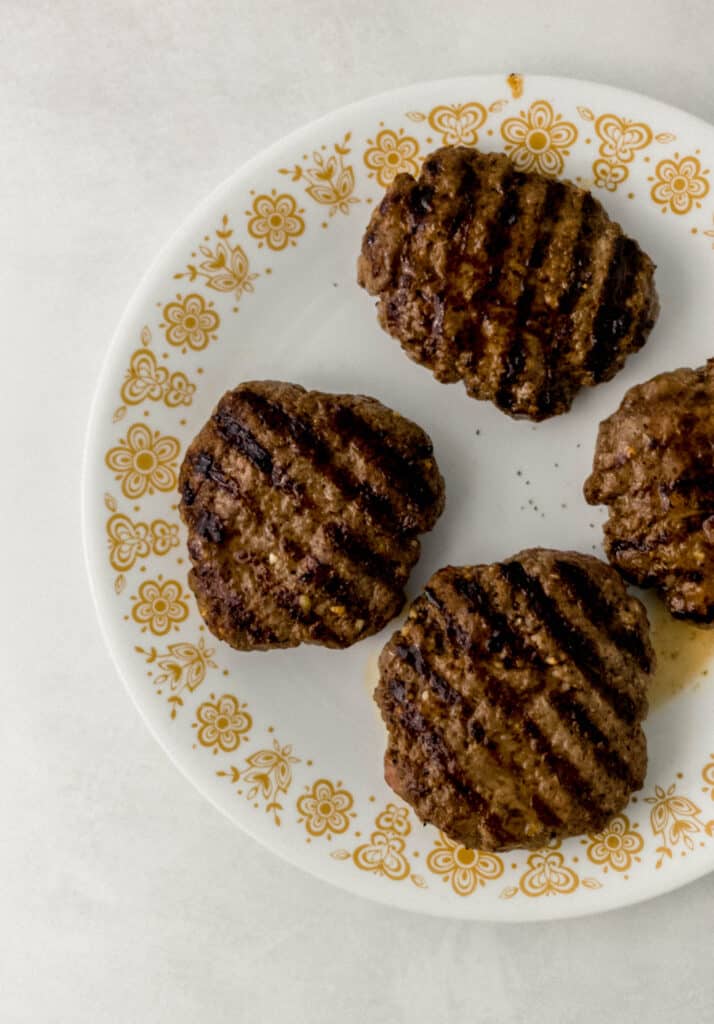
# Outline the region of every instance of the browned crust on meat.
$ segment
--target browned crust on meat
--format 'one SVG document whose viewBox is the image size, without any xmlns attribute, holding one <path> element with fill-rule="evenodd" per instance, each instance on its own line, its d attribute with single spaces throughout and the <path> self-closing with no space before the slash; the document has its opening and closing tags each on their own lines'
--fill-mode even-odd
<svg viewBox="0 0 714 1024">
<path fill-rule="evenodd" d="M 412 359 L 429 368 L 439 382 L 463 381 L 471 397 L 491 400 L 508 415 L 539 420 L 567 411 L 580 387 L 608 380 L 623 366 L 628 354 L 642 347 L 659 313 L 652 260 L 610 218 L 594 196 L 570 183 L 520 171 L 502 154 L 485 154 L 466 147 L 444 147 L 427 157 L 417 180 L 405 173 L 397 176 L 373 214 L 363 240 L 357 282 L 378 298 L 378 322 L 397 340 Z"/>
<path fill-rule="evenodd" d="M 489 850 L 540 847 L 552 839 L 600 829 L 643 784 L 647 765 L 646 742 L 641 726 L 647 710 L 646 686 L 655 665 L 645 609 L 637 599 L 628 595 L 620 576 L 602 561 L 579 553 L 529 549 L 502 563 L 439 570 L 412 606 L 405 626 L 393 635 L 380 656 L 380 677 L 375 696 L 389 733 L 384 772 L 387 782 L 420 816 L 466 846 Z"/>
<path fill-rule="evenodd" d="M 628 390 L 618 410 L 600 424 L 592 472 L 583 488 L 588 503 L 609 505 L 609 517 L 604 527 L 606 552 L 611 562 L 634 584 L 658 589 L 672 615 L 706 627 L 714 625 L 714 359 L 698 369 L 683 368 L 659 375 Z"/>
<path fill-rule="evenodd" d="M 405 599 L 404 585 L 421 549 L 417 535 L 432 528 L 444 506 L 444 487 L 428 436 L 420 427 L 370 397 L 309 392 L 294 383 L 246 382 L 223 396 L 212 416 L 188 448 L 180 473 L 181 516 L 188 528 L 188 548 L 193 568 L 188 578 L 204 620 L 215 635 L 240 650 L 269 649 L 307 643 L 343 648 L 382 629 L 400 610 Z"/>
</svg>

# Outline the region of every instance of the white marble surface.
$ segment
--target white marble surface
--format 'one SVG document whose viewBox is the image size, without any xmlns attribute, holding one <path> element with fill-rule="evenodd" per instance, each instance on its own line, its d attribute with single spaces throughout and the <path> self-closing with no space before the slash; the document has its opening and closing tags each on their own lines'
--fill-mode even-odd
<svg viewBox="0 0 714 1024">
<path fill-rule="evenodd" d="M 527 927 L 472 925 L 413 916 L 360 901 L 303 875 L 269 855 L 225 821 L 178 775 L 141 725 L 102 646 L 89 597 L 80 548 L 79 497 L 80 456 L 89 403 L 110 334 L 140 274 L 166 236 L 202 196 L 243 160 L 289 129 L 353 99 L 419 79 L 482 71 L 521 70 L 591 78 L 645 92 L 714 121 L 711 71 L 714 9 L 706 0 L 604 0 L 594 3 L 391 0 L 287 0 L 144 3 L 1 0 L 0 189 L 3 227 L 0 254 L 0 340 L 2 356 L 0 535 L 4 536 L 0 598 L 0 873 L 0 1022 L 48 1022 L 261 1022 L 492 1022 L 711 1021 L 714 1003 L 710 932 L 714 909 L 714 876 L 646 905 L 596 918 Z"/>
</svg>

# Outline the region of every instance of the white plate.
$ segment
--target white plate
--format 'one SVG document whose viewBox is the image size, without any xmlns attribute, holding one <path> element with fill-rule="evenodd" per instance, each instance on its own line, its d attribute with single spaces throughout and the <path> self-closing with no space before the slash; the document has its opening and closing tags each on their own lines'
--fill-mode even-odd
<svg viewBox="0 0 714 1024">
<path fill-rule="evenodd" d="M 313 647 L 242 655 L 217 642 L 204 628 L 186 586 L 187 564 L 174 484 L 182 452 L 225 390 L 245 379 L 280 378 L 318 389 L 371 394 L 422 425 L 432 437 L 447 487 L 447 507 L 409 581 L 412 597 L 441 565 L 488 562 L 534 544 L 600 553 L 602 512 L 586 506 L 580 490 L 590 467 L 597 423 L 617 406 L 626 388 L 663 370 L 702 363 L 714 349 L 714 197 L 708 168 L 714 164 L 714 130 L 691 116 L 641 96 L 594 84 L 560 79 L 487 76 L 418 85 L 351 106 L 298 131 L 252 160 L 213 193 L 175 234 L 143 279 L 117 330 L 99 384 L 88 434 L 84 487 L 84 522 L 88 566 L 102 628 L 122 678 L 142 715 L 171 758 L 205 796 L 266 847 L 327 881 L 386 903 L 445 916 L 507 920 L 540 919 L 596 912 L 636 901 L 678 886 L 714 868 L 714 637 L 670 622 L 650 598 L 661 665 L 647 727 L 650 761 L 646 785 L 604 835 L 579 837 L 536 853 L 481 855 L 462 850 L 419 822 L 382 782 L 384 732 L 371 700 L 377 655 L 392 628 L 341 653 Z M 469 400 L 461 385 L 443 386 L 409 360 L 377 326 L 373 302 L 355 283 L 355 257 L 373 204 L 398 170 L 416 171 L 425 154 L 446 141 L 508 151 L 521 167 L 562 174 L 592 189 L 608 210 L 655 260 L 663 313 L 647 345 L 612 382 L 581 393 L 570 413 L 537 426 L 509 419 L 490 405 Z"/>
</svg>

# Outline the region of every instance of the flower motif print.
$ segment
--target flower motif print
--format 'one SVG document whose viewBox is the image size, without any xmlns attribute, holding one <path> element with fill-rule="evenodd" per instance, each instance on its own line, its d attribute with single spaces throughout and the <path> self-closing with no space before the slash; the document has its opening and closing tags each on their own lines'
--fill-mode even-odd
<svg viewBox="0 0 714 1024">
<path fill-rule="evenodd" d="M 167 341 L 170 345 L 180 348 L 184 353 L 190 349 L 196 352 L 205 349 L 211 340 L 216 338 L 220 320 L 218 315 L 199 294 L 189 294 L 184 299 L 178 294 L 176 301 L 166 304 L 163 309 L 164 327 Z"/>
<path fill-rule="evenodd" d="M 167 406 L 172 407 L 191 404 L 196 387 L 185 374 L 179 371 L 170 374 L 167 368 L 158 365 L 156 358 L 150 349 L 143 347 L 133 352 L 121 391 L 121 398 L 128 405 L 136 405 L 145 400 L 156 401 L 164 401 Z"/>
<path fill-rule="evenodd" d="M 301 795 L 297 801 L 297 808 L 308 832 L 313 836 L 327 835 L 328 840 L 332 834 L 343 834 L 349 828 L 350 818 L 349 813 L 353 805 L 353 797 L 348 791 L 340 788 L 341 782 L 334 786 L 328 779 L 318 779 L 306 793 Z"/>
<path fill-rule="evenodd" d="M 219 749 L 225 752 L 231 752 L 238 748 L 241 742 L 245 740 L 252 726 L 252 717 L 247 711 L 247 706 L 229 693 L 202 704 L 197 708 L 197 739 L 202 746 L 212 748 L 215 755 Z"/>
<path fill-rule="evenodd" d="M 528 869 L 520 879 L 519 886 L 522 892 L 528 897 L 539 897 L 545 895 L 565 894 L 575 891 L 579 883 L 578 875 L 571 869 L 565 866 L 563 854 L 551 848 L 546 848 L 530 855 L 527 859 Z"/>
<path fill-rule="evenodd" d="M 248 223 L 248 233 L 258 240 L 259 248 L 264 244 L 276 252 L 284 249 L 289 245 L 296 245 L 295 239 L 305 231 L 305 223 L 301 215 L 305 211 L 299 208 L 294 198 L 288 194 L 276 194 L 274 188 L 270 195 L 258 195 L 253 202 L 252 216 L 250 211 L 246 211 L 250 219 Z"/>
<path fill-rule="evenodd" d="M 433 848 L 427 856 L 427 867 L 434 873 L 442 876 L 444 882 L 449 882 L 456 895 L 469 896 L 480 886 L 484 886 L 487 881 L 495 880 L 503 874 L 504 868 L 503 863 L 499 857 L 493 854 L 466 848 L 440 832 Z"/>
<path fill-rule="evenodd" d="M 577 139 L 577 130 L 574 124 L 564 120 L 561 115 L 555 113 L 550 103 L 544 100 L 539 100 L 532 103 L 528 111 L 521 111 L 520 117 L 506 119 L 501 126 L 501 133 L 506 144 L 504 148 L 520 171 L 538 171 L 547 175 L 557 175 L 562 173 L 564 166 L 564 157 L 569 155 L 569 148 Z"/>
<path fill-rule="evenodd" d="M 665 792 L 663 787 L 656 785 L 654 795 L 644 800 L 652 806 L 650 813 L 650 825 L 655 836 L 661 843 L 656 849 L 660 855 L 655 868 L 661 868 L 665 857 L 673 859 L 673 847 L 681 845 L 683 856 L 694 850 L 697 840 L 703 843 L 703 836 L 714 836 L 714 820 L 703 822 L 701 809 L 687 796 L 676 793 L 676 783 L 672 783 Z"/>
<path fill-rule="evenodd" d="M 352 856 L 356 866 L 362 870 L 374 873 L 396 881 L 409 877 L 409 864 L 404 855 L 405 843 L 404 839 L 392 832 L 384 832 L 378 831 L 371 834 L 369 843 L 362 844 L 355 849 Z"/>
<path fill-rule="evenodd" d="M 374 177 L 382 187 L 388 187 L 399 173 L 418 174 L 418 162 L 419 145 L 415 138 L 405 135 L 402 128 L 398 133 L 388 129 L 384 129 L 377 134 L 375 142 L 368 140 L 368 148 L 364 155 L 364 161 L 370 173 L 369 177 Z"/>
<path fill-rule="evenodd" d="M 132 618 L 143 627 L 142 631 L 149 631 L 155 635 L 162 636 L 188 617 L 188 605 L 183 598 L 181 585 L 176 580 L 168 580 L 164 582 L 160 578 L 157 580 L 146 580 L 140 586 L 132 608 Z"/>
<path fill-rule="evenodd" d="M 222 293 L 233 293 L 236 300 L 240 300 L 243 295 L 254 291 L 254 282 L 259 275 L 251 272 L 248 258 L 243 248 L 231 238 L 235 232 L 229 225 L 229 217 L 224 214 L 221 220 L 221 226 L 214 231 L 217 241 L 212 249 L 210 245 L 202 244 L 192 254 L 193 258 L 203 257 L 200 262 L 187 264 L 185 270 L 174 275 L 176 279 L 187 278 L 192 282 L 200 278 L 205 281 L 206 287 Z M 204 236 L 204 242 L 210 242 L 210 236 Z"/>
<path fill-rule="evenodd" d="M 480 103 L 474 102 L 434 107 L 428 115 L 428 123 L 433 130 L 441 135 L 443 145 L 462 145 L 473 146 L 478 142 L 478 132 L 487 120 L 487 111 Z"/>
<path fill-rule="evenodd" d="M 689 213 L 693 206 L 701 207 L 700 200 L 708 194 L 710 186 L 706 176 L 709 170 L 702 170 L 701 164 L 697 156 L 687 156 L 680 160 L 675 153 L 675 159 L 666 159 L 659 162 L 655 169 L 654 184 L 651 190 L 651 198 L 661 206 L 663 214 L 669 209 L 673 214 L 682 215 Z"/>
<path fill-rule="evenodd" d="M 389 803 L 383 811 L 376 817 L 375 822 L 376 827 L 384 831 L 393 832 L 398 835 L 405 836 L 409 834 L 411 830 L 408 807 L 399 807 L 394 804 Z"/>
<path fill-rule="evenodd" d="M 105 460 L 108 467 L 115 472 L 115 478 L 120 481 L 123 494 L 130 499 L 137 499 L 148 493 L 172 491 L 177 485 L 177 460 L 180 448 L 177 438 L 151 431 L 146 424 L 139 422 L 129 428 L 126 438 L 108 452 Z"/>
<path fill-rule="evenodd" d="M 595 864 L 602 866 L 605 872 L 610 868 L 619 872 L 624 872 L 629 870 L 634 860 L 640 861 L 638 854 L 642 851 L 644 844 L 642 837 L 631 825 L 626 815 L 618 813 L 601 832 L 589 834 L 590 843 L 587 850 L 587 856 Z"/>
</svg>

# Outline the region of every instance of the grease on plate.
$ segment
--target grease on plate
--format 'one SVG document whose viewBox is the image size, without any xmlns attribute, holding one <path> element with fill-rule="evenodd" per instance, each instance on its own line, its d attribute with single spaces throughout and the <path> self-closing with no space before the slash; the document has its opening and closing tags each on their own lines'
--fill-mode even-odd
<svg viewBox="0 0 714 1024">
<path fill-rule="evenodd" d="M 714 652 L 714 630 L 705 630 L 673 618 L 661 603 L 648 601 L 648 614 L 650 619 L 652 640 L 657 660 L 657 667 L 649 691 L 650 708 L 655 709 L 685 691 L 697 688 L 708 675 Z"/>
</svg>

